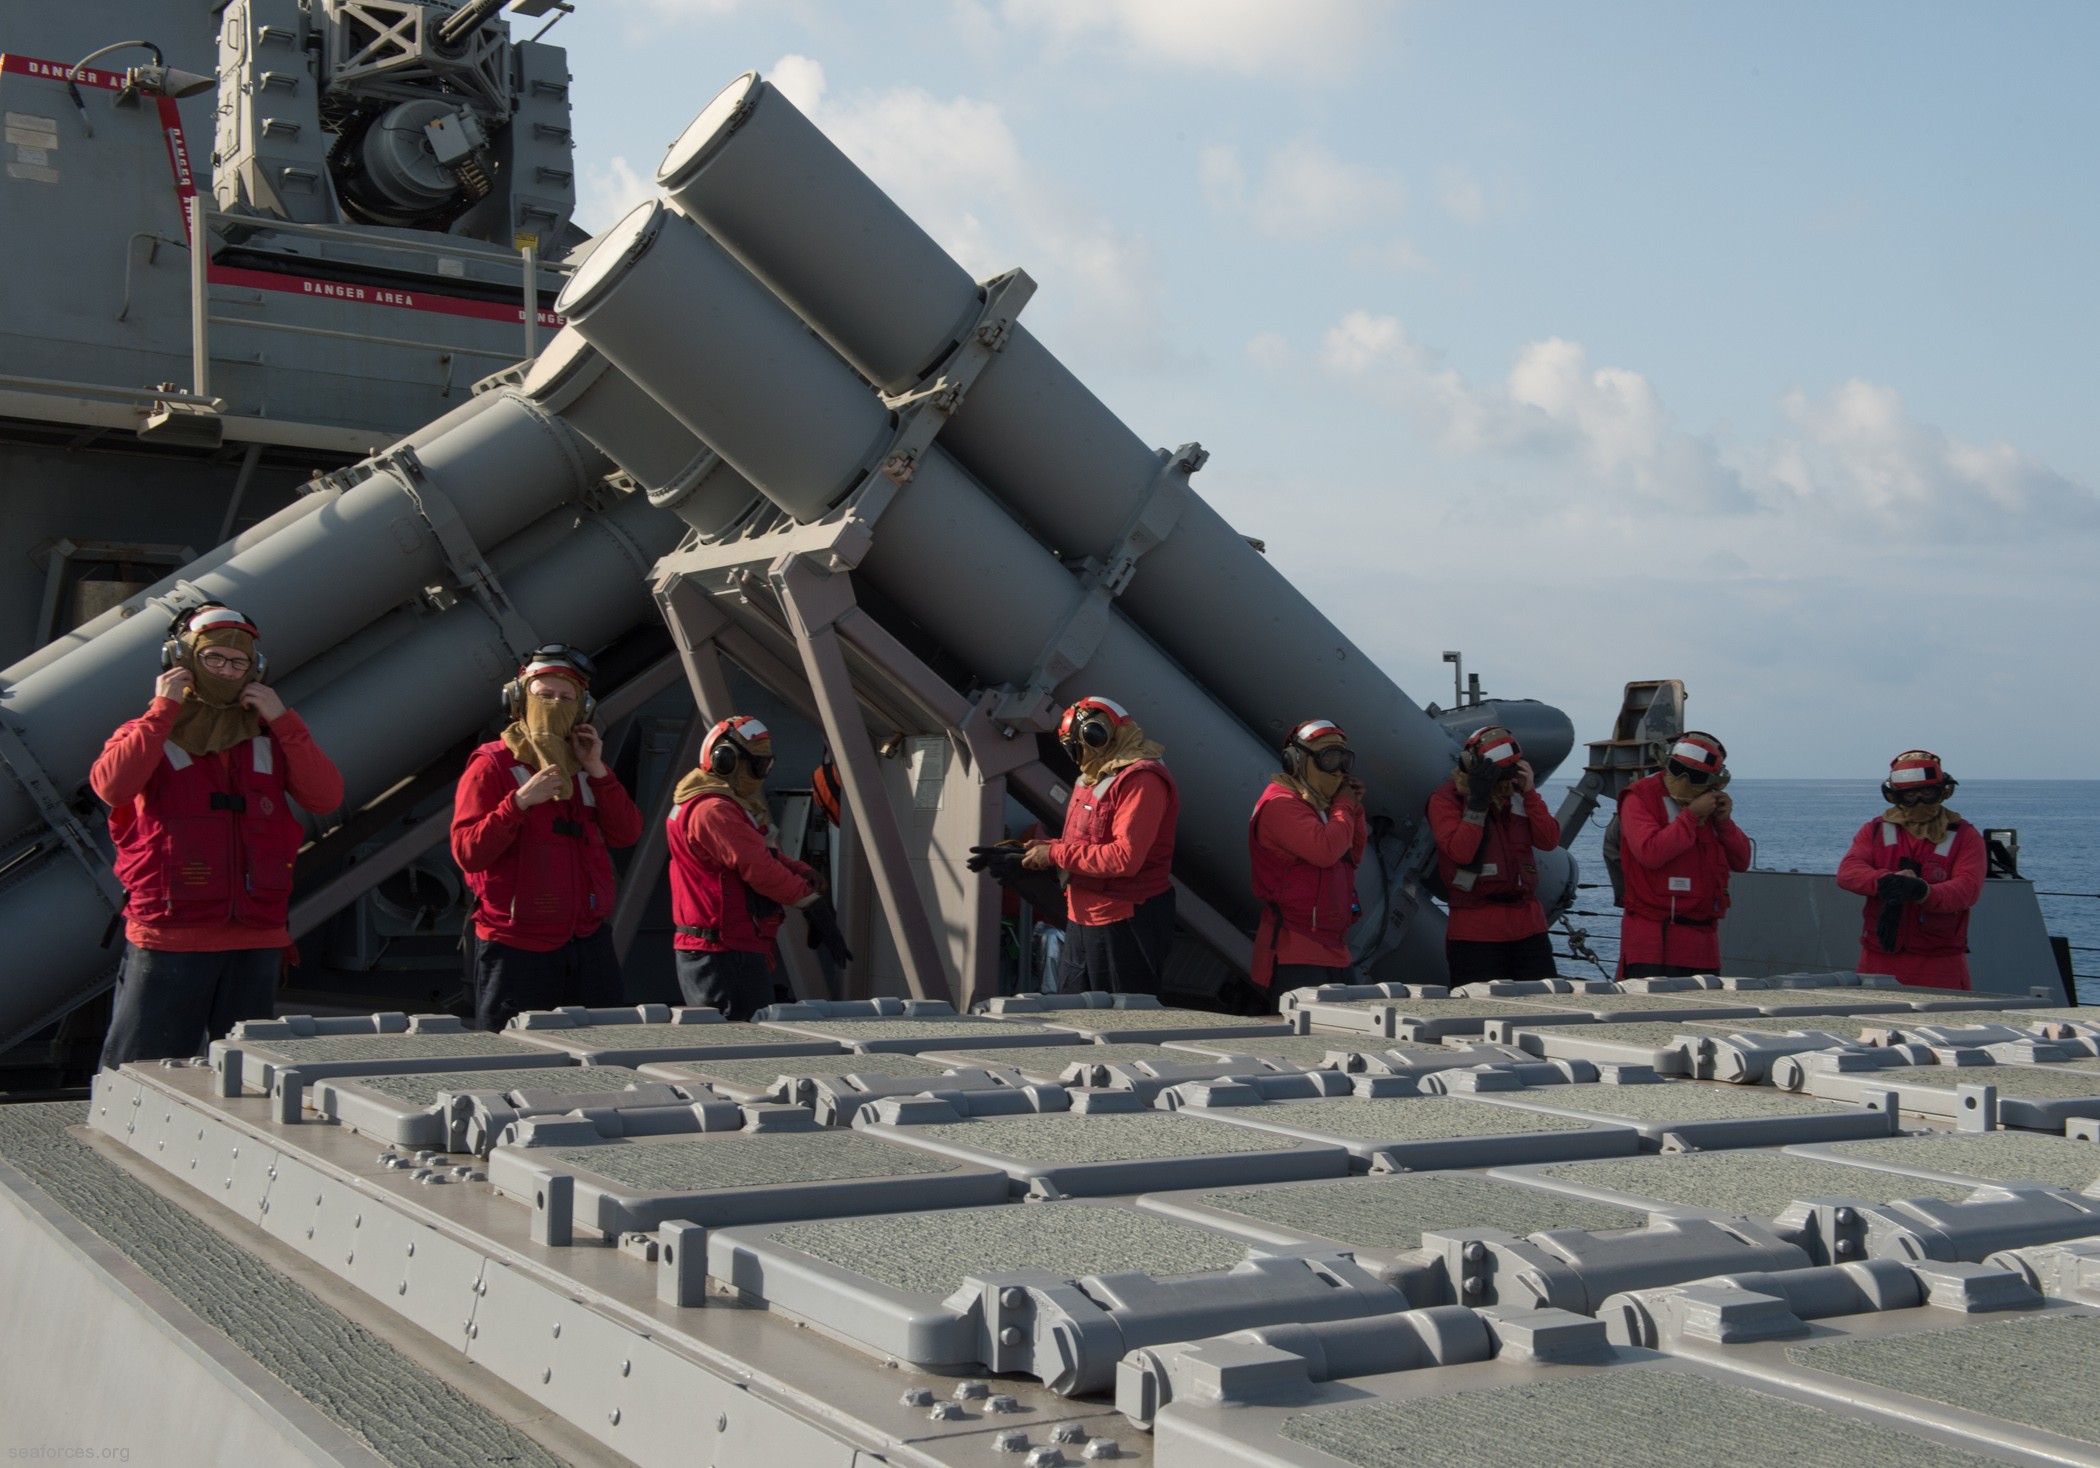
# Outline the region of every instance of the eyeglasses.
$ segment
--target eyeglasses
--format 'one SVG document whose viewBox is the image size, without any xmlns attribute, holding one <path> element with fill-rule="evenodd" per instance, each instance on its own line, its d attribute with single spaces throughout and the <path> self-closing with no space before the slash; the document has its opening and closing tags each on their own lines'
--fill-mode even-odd
<svg viewBox="0 0 2100 1468">
<path fill-rule="evenodd" d="M 201 667 L 216 674 L 228 675 L 246 672 L 252 665 L 251 659 L 244 655 L 215 652 L 205 652 L 198 655 L 197 660 Z"/>
</svg>

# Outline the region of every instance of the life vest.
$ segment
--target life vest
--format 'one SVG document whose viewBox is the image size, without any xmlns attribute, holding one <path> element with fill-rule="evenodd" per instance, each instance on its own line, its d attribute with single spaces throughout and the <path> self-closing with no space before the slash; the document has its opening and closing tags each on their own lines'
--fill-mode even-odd
<svg viewBox="0 0 2100 1468">
<path fill-rule="evenodd" d="M 1699 827 L 1692 847 L 1659 867 L 1647 866 L 1621 843 L 1625 912 L 1652 920 L 1702 927 L 1715 926 L 1730 906 L 1728 858 L 1715 823 L 1710 820 Z M 1661 774 L 1634 783 L 1620 799 L 1621 812 L 1637 805 L 1646 807 L 1662 828 L 1675 821 L 1683 807 L 1668 797 Z"/>
<path fill-rule="evenodd" d="M 1970 909 L 1930 913 L 1922 902 L 1906 904 L 1893 949 L 1884 949 L 1879 941 L 1878 926 L 1884 905 L 1879 896 L 1867 896 L 1863 906 L 1862 947 L 1873 953 L 1891 952 L 1930 956 L 1966 954 Z M 1877 820 L 1868 824 L 1880 826 L 1877 840 L 1871 843 L 1866 854 L 1870 864 L 1881 871 L 1896 872 L 1905 857 L 1917 862 L 1919 876 L 1934 885 L 1947 881 L 1954 873 L 1956 847 L 1964 842 L 1982 839 L 1967 821 L 1954 821 L 1942 841 L 1931 845 L 1911 835 L 1896 822 Z"/>
<path fill-rule="evenodd" d="M 724 791 L 706 791 L 673 808 L 667 822 L 669 873 L 675 934 L 673 948 L 697 951 L 738 951 L 770 954 L 784 914 L 780 905 L 751 890 L 738 874 L 718 861 L 694 841 L 687 825 L 688 815 L 704 800 L 725 800 L 764 834 L 767 827 Z"/>
<path fill-rule="evenodd" d="M 1528 900 L 1537 888 L 1537 865 L 1531 842 L 1531 829 L 1522 794 L 1512 793 L 1509 803 L 1500 810 L 1489 808 L 1482 829 L 1482 840 L 1473 860 L 1460 865 L 1438 848 L 1438 876 L 1446 900 L 1453 909 L 1519 905 Z M 1455 781 L 1446 781 L 1451 796 L 1463 809 L 1464 798 L 1457 793 Z"/>
<path fill-rule="evenodd" d="M 1303 797 L 1286 786 L 1271 783 L 1258 800 L 1249 823 L 1249 845 L 1252 887 L 1255 898 L 1267 906 L 1283 929 L 1340 941 L 1359 916 L 1355 889 L 1357 865 L 1346 853 L 1327 868 L 1276 852 L 1259 841 L 1258 828 L 1264 808 L 1276 801 L 1299 801 Z"/>
<path fill-rule="evenodd" d="M 280 752 L 266 731 L 216 756 L 194 756 L 169 741 L 141 799 L 111 812 L 110 827 L 116 851 L 115 874 L 128 893 L 127 916 L 156 927 L 243 925 L 271 931 L 286 927 L 295 860 L 304 832 L 287 799 Z"/>
<path fill-rule="evenodd" d="M 592 932 L 613 913 L 615 873 L 599 821 L 596 800 L 587 776 L 579 771 L 573 778 L 574 795 L 568 800 L 542 802 L 522 811 L 524 827 L 510 847 L 488 869 L 463 874 L 479 900 L 476 920 L 497 935 L 497 941 L 557 945 Z M 482 745 L 473 756 L 504 762 L 519 787 L 534 776 L 500 740 Z"/>
<path fill-rule="evenodd" d="M 1135 872 L 1113 877 L 1094 877 L 1073 872 L 1067 886 L 1090 892 L 1110 901 L 1142 903 L 1169 890 L 1176 821 L 1178 817 L 1178 789 L 1164 762 L 1147 759 L 1125 766 L 1106 780 L 1090 787 L 1074 783 L 1062 831 L 1063 841 L 1083 845 L 1106 845 L 1113 841 L 1118 810 L 1138 779 L 1154 778 L 1163 784 L 1170 799 L 1158 836 Z"/>
</svg>

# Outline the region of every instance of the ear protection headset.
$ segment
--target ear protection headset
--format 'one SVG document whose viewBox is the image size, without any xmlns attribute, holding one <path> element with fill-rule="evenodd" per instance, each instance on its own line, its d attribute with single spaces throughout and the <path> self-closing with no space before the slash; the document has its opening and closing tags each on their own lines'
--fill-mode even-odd
<svg viewBox="0 0 2100 1468">
<path fill-rule="evenodd" d="M 1293 728 L 1282 748 L 1282 759 L 1286 772 L 1301 778 L 1308 763 L 1323 773 L 1348 773 L 1353 767 L 1353 752 L 1344 744 L 1317 750 L 1310 748 L 1312 741 L 1332 737 L 1347 740 L 1346 732 L 1329 720 L 1317 719 L 1303 722 Z"/>
<path fill-rule="evenodd" d="M 1713 783 L 1726 784 L 1725 748 L 1717 738 L 1702 731 L 1685 731 L 1669 743 L 1665 755 L 1666 772 L 1698 787 Z"/>
<path fill-rule="evenodd" d="M 1078 762 L 1085 751 L 1105 748 L 1113 739 L 1118 728 L 1132 723 L 1131 715 L 1120 705 L 1100 696 L 1089 696 L 1076 702 L 1066 710 L 1060 723 L 1057 736 L 1060 744 L 1074 761 Z"/>
<path fill-rule="evenodd" d="M 160 667 L 164 672 L 181 665 L 186 651 L 181 639 L 185 633 L 221 629 L 244 631 L 259 641 L 259 632 L 247 617 L 217 601 L 207 601 L 196 607 L 179 612 L 170 622 L 160 653 Z M 266 658 L 258 646 L 253 652 L 252 676 L 254 681 L 264 681 L 267 669 Z"/>
<path fill-rule="evenodd" d="M 770 729 L 757 719 L 749 716 L 733 716 L 717 723 L 705 738 L 699 754 L 700 766 L 719 777 L 729 778 L 746 765 L 755 778 L 763 779 L 769 774 L 774 762 L 774 755 L 758 755 L 749 748 L 750 743 L 771 739 Z"/>
<path fill-rule="evenodd" d="M 595 663 L 584 651 L 565 644 L 547 644 L 533 651 L 513 679 L 503 686 L 501 697 L 505 713 L 513 722 L 522 719 L 530 681 L 545 672 L 567 677 L 580 684 L 581 706 L 576 722 L 580 724 L 592 723 L 598 703 L 589 690 L 595 675 Z"/>
<path fill-rule="evenodd" d="M 1953 792 L 1958 782 L 1946 774 L 1938 756 L 1926 750 L 1910 750 L 1901 754 L 1891 761 L 1889 778 L 1881 786 L 1882 797 L 1892 805 L 1899 804 L 1901 796 L 1927 793 L 1932 801 L 1941 801 Z"/>
</svg>

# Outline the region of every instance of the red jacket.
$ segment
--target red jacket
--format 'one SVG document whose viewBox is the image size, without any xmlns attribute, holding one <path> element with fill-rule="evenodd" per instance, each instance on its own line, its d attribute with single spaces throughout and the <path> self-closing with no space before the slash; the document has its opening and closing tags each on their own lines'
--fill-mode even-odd
<svg viewBox="0 0 2100 1468">
<path fill-rule="evenodd" d="M 667 822 L 673 918 L 677 929 L 673 948 L 707 952 L 734 951 L 764 953 L 771 968 L 774 943 L 784 907 L 798 905 L 815 892 L 811 867 L 786 857 L 766 841 L 766 829 L 739 802 L 722 792 L 705 792 L 673 810 Z"/>
<path fill-rule="evenodd" d="M 1721 958 L 1717 925 L 1729 906 L 1728 884 L 1731 872 L 1747 870 L 1753 855 L 1749 837 L 1730 819 L 1700 820 L 1668 798 L 1663 776 L 1657 773 L 1632 785 L 1619 799 L 1625 913 L 1622 920 L 1621 964 L 1666 964 L 1717 971 Z"/>
<path fill-rule="evenodd" d="M 1450 778 L 1429 797 L 1427 815 L 1437 847 L 1439 874 L 1450 910 L 1446 941 L 1507 942 L 1545 932 L 1549 924 L 1536 896 L 1537 868 L 1533 850 L 1551 850 L 1559 845 L 1560 829 L 1539 792 L 1512 792 L 1510 803 L 1499 812 L 1491 808 L 1484 823 L 1476 826 L 1465 821 L 1465 801 Z M 1477 873 L 1469 889 L 1460 890 L 1458 869 L 1469 866 Z"/>
<path fill-rule="evenodd" d="M 1253 894 L 1265 906 L 1256 932 L 1252 980 L 1267 988 L 1276 964 L 1347 968 L 1354 962 L 1345 937 L 1358 916 L 1355 892 L 1356 871 L 1366 845 L 1367 825 L 1361 805 L 1339 798 L 1326 813 L 1320 812 L 1290 786 L 1271 782 L 1259 798 L 1249 821 L 1249 844 Z"/>
<path fill-rule="evenodd" d="M 1050 844 L 1052 861 L 1069 875 L 1067 894 L 1070 919 L 1087 927 L 1129 919 L 1137 905 L 1169 890 L 1179 791 L 1166 765 L 1156 760 L 1139 760 L 1093 787 L 1074 784 L 1060 839 Z"/>
<path fill-rule="evenodd" d="M 1986 852 L 1979 830 L 1965 821 L 1955 822 L 1941 843 L 1929 844 L 1897 824 L 1874 818 L 1861 827 L 1836 873 L 1839 887 L 1865 897 L 1859 972 L 1891 975 L 1906 983 L 1965 990 L 1970 988 L 1966 938 L 1971 910 L 1979 898 L 1986 875 Z M 1880 877 L 1896 870 L 1906 857 L 1917 864 L 1917 874 L 1930 885 L 1926 898 L 1905 908 L 1893 951 L 1882 950 L 1877 933 L 1884 905 L 1876 893 Z"/>
<path fill-rule="evenodd" d="M 290 801 L 312 812 L 333 812 L 343 801 L 342 779 L 297 714 L 287 711 L 253 739 L 212 755 L 192 756 L 167 740 L 181 706 L 177 700 L 156 697 L 146 714 L 117 728 L 89 774 L 93 791 L 112 808 L 108 826 L 116 849 L 115 875 L 127 891 L 126 933 L 137 948 L 184 952 L 284 947 L 288 943 L 287 918 L 294 862 L 305 835 Z"/>
<path fill-rule="evenodd" d="M 571 797 L 520 809 L 515 792 L 533 774 L 498 739 L 478 747 L 469 758 L 457 788 L 451 834 L 451 851 L 478 900 L 474 918 L 477 933 L 485 940 L 528 951 L 548 952 L 594 932 L 612 913 L 615 875 L 608 848 L 632 845 L 641 832 L 641 815 L 612 772 L 596 780 L 578 772 Z"/>
</svg>

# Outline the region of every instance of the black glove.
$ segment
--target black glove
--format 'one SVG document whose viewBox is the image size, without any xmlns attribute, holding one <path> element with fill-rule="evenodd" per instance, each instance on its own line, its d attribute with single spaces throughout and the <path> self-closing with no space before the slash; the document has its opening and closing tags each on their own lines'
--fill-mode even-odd
<svg viewBox="0 0 2100 1468">
<path fill-rule="evenodd" d="M 1893 953 L 1897 951 L 1900 927 L 1906 908 L 1905 904 L 1893 902 L 1884 903 L 1876 925 L 1876 943 L 1883 953 Z"/>
<path fill-rule="evenodd" d="M 965 868 L 974 873 L 987 873 L 1003 885 L 1011 884 L 1021 873 L 1025 848 L 1018 844 L 1002 843 L 997 845 L 972 847 Z"/>
<path fill-rule="evenodd" d="M 1892 872 L 1881 875 L 1877 888 L 1877 896 L 1886 904 L 1904 903 L 1922 901 L 1929 895 L 1929 884 L 1920 877 L 1903 872 Z"/>
<path fill-rule="evenodd" d="M 1469 784 L 1466 807 L 1469 812 L 1485 812 L 1490 809 L 1495 785 L 1495 768 L 1490 762 L 1475 758 L 1467 769 Z"/>
<path fill-rule="evenodd" d="M 806 946 L 813 951 L 821 946 L 841 969 L 851 963 L 853 956 L 838 925 L 836 912 L 828 898 L 820 895 L 801 909 L 807 927 Z"/>
</svg>

